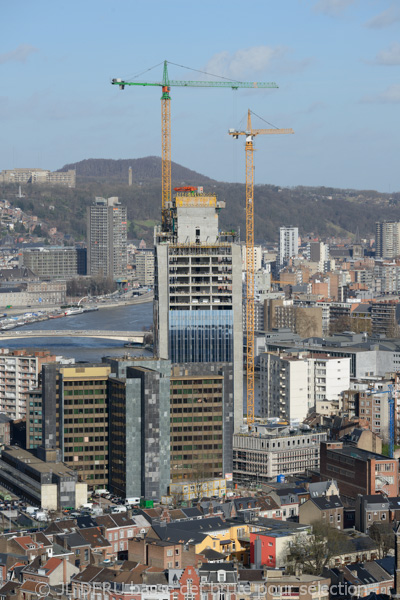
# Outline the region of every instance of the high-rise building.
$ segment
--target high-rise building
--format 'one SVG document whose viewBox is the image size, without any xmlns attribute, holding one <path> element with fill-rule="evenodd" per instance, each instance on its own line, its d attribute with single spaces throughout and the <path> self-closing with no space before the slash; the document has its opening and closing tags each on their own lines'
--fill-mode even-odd
<svg viewBox="0 0 400 600">
<path fill-rule="evenodd" d="M 399 256 L 400 252 L 400 222 L 384 222 L 376 222 L 376 237 L 375 241 L 376 253 L 376 257 L 385 258 L 393 258 Z"/>
<path fill-rule="evenodd" d="M 170 442 L 171 481 L 185 480 L 196 481 L 219 477 L 223 474 L 232 472 L 233 391 L 232 370 L 230 364 L 185 363 L 173 366 L 171 379 Z"/>
<path fill-rule="evenodd" d="M 109 364 L 96 364 L 86 363 L 74 365 L 62 366 L 55 363 L 42 366 L 42 445 L 44 450 L 57 449 L 62 461 L 80 472 L 82 479 L 92 486 L 108 487 L 108 431 L 109 407 L 107 387 L 111 368 Z M 43 448 L 38 448 L 39 454 Z"/>
<path fill-rule="evenodd" d="M 109 379 L 109 485 L 112 492 L 122 497 L 142 497 L 160 500 L 162 496 L 167 494 L 170 480 L 170 384 L 171 364 L 169 360 L 137 358 L 126 358 L 106 359 L 111 366 L 112 374 Z"/>
<path fill-rule="evenodd" d="M 279 263 L 281 266 L 287 262 L 290 258 L 298 256 L 299 236 L 297 227 L 280 227 L 279 244 Z"/>
<path fill-rule="evenodd" d="M 168 358 L 174 363 L 234 363 L 233 385 L 235 430 L 239 430 L 243 415 L 243 361 L 241 245 L 234 231 L 224 234 L 219 231 L 218 213 L 226 205 L 213 195 L 204 194 L 202 188 L 192 190 L 178 190 L 169 207 L 168 218 L 162 229 L 156 230 L 154 321 L 155 354 L 161 358 Z"/>
<path fill-rule="evenodd" d="M 127 268 L 127 208 L 120 204 L 117 197 L 112 197 L 108 199 L 97 197 L 94 202 L 87 210 L 87 233 L 88 255 L 88 274 L 114 278 L 126 276 Z"/>
</svg>

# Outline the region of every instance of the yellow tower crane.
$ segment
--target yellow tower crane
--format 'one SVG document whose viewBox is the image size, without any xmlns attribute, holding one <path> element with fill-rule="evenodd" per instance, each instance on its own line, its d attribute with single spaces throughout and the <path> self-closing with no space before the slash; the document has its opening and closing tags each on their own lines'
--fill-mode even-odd
<svg viewBox="0 0 400 600">
<path fill-rule="evenodd" d="M 254 155 L 253 140 L 255 136 L 262 134 L 291 134 L 295 132 L 291 129 L 280 129 L 276 128 L 266 129 L 252 129 L 251 118 L 251 112 L 249 108 L 248 112 L 247 127 L 246 131 L 241 131 L 230 129 L 229 133 L 235 139 L 242 135 L 246 136 L 245 150 L 246 154 L 246 334 L 247 342 L 246 346 L 247 388 L 247 423 L 250 427 L 254 422 L 254 406 L 255 392 L 254 369 L 254 358 L 255 311 L 254 300 L 255 295 L 254 274 Z"/>
<path fill-rule="evenodd" d="M 163 78 L 161 82 L 149 82 L 127 81 L 120 79 L 112 79 L 111 84 L 119 86 L 122 90 L 127 86 L 157 86 L 162 88 L 161 105 L 162 155 L 162 227 L 166 228 L 169 204 L 172 199 L 171 178 L 171 123 L 170 90 L 171 86 L 192 87 L 207 87 L 230 88 L 235 90 L 239 88 L 275 88 L 279 87 L 275 83 L 257 82 L 243 82 L 223 80 L 221 81 L 208 81 L 170 80 L 168 74 L 167 61 L 164 62 Z"/>
</svg>

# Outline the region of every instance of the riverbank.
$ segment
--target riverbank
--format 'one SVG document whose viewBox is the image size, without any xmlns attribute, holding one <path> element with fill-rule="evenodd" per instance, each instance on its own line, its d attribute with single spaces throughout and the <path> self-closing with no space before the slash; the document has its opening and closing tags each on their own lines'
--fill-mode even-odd
<svg viewBox="0 0 400 600">
<path fill-rule="evenodd" d="M 94 307 L 99 310 L 133 305 L 139 304 L 148 303 L 153 301 L 153 292 L 148 292 L 142 295 L 134 297 L 130 299 L 109 302 L 97 301 L 86 304 L 89 307 Z M 28 311 L 33 313 L 38 312 L 48 315 L 57 312 L 62 312 L 63 309 L 58 305 L 48 305 L 44 306 L 40 305 L 31 305 L 9 308 L 11 309 L 0 309 L 0 313 L 7 314 L 7 316 L 14 317 L 24 316 Z"/>
</svg>

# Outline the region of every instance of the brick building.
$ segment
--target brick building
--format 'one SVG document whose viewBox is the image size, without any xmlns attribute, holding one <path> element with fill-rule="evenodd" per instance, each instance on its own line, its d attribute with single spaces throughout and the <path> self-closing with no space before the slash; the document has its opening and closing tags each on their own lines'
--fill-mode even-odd
<svg viewBox="0 0 400 600">
<path fill-rule="evenodd" d="M 321 442 L 320 475 L 322 480 L 335 478 L 338 484 L 341 498 L 346 498 L 353 504 L 359 494 L 364 495 L 374 495 L 382 492 L 391 497 L 398 496 L 399 486 L 398 478 L 399 472 L 398 461 L 385 456 L 343 444 L 343 442 Z"/>
</svg>

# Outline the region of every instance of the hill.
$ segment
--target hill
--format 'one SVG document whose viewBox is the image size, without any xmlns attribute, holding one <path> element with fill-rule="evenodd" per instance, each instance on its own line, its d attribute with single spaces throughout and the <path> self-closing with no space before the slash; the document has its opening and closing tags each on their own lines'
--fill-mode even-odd
<svg viewBox="0 0 400 600">
<path fill-rule="evenodd" d="M 152 242 L 154 225 L 160 222 L 161 174 L 161 159 L 156 157 L 128 160 L 90 159 L 64 166 L 60 171 L 75 167 L 77 172 L 77 185 L 75 189 L 31 185 L 23 186 L 26 198 L 15 199 L 16 186 L 10 185 L 1 188 L 3 198 L 7 198 L 29 214 L 37 215 L 39 219 L 80 240 L 86 239 L 86 208 L 96 196 L 118 196 L 128 209 L 129 237 L 136 239 L 144 238 L 148 242 Z M 400 220 L 400 194 L 384 194 L 373 191 L 364 191 L 305 187 L 285 188 L 269 185 L 256 185 L 255 190 L 255 238 L 257 242 L 274 241 L 278 239 L 280 225 L 298 226 L 300 234 L 313 233 L 322 237 L 331 235 L 346 236 L 355 234 L 357 227 L 362 236 L 374 235 L 376 220 Z M 172 163 L 172 187 L 183 185 L 203 185 L 206 192 L 215 193 L 221 200 L 225 200 L 227 208 L 221 212 L 220 223 L 222 229 L 241 229 L 241 238 L 245 238 L 245 188 L 244 184 L 218 182 L 177 164 Z M 128 186 L 128 166 L 132 166 L 133 186 Z"/>
<path fill-rule="evenodd" d="M 160 181 L 161 175 L 161 160 L 159 157 L 151 156 L 149 157 L 134 159 L 121 159 L 117 160 L 107 159 L 88 159 L 75 163 L 68 164 L 58 170 L 60 172 L 75 168 L 78 181 L 84 181 L 93 180 L 105 182 L 117 182 L 128 185 L 128 179 L 129 167 L 132 167 L 132 181 L 138 184 L 151 181 Z M 176 185 L 184 184 L 201 185 L 214 181 L 207 177 L 173 162 L 171 164 L 171 176 Z"/>
</svg>

